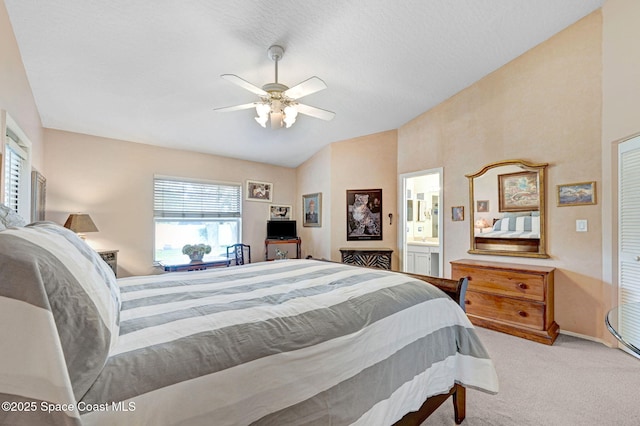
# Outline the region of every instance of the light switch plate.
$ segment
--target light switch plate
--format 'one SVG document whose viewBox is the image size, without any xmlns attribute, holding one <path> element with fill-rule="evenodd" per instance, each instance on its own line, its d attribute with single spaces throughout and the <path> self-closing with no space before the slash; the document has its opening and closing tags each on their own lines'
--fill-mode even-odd
<svg viewBox="0 0 640 426">
<path fill-rule="evenodd" d="M 588 230 L 588 224 L 587 220 L 576 220 L 576 232 L 587 232 Z"/>
</svg>

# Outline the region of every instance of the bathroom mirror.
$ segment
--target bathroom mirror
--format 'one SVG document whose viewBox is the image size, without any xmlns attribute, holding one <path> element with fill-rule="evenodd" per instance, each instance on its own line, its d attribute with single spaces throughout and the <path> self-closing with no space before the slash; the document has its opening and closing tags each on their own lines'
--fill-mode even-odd
<svg viewBox="0 0 640 426">
<path fill-rule="evenodd" d="M 544 258 L 550 257 L 546 254 L 545 222 L 545 204 L 546 200 L 545 183 L 545 173 L 548 163 L 532 163 L 522 160 L 505 160 L 486 165 L 476 173 L 465 175 L 469 180 L 470 249 L 468 253 L 479 254 Z"/>
</svg>

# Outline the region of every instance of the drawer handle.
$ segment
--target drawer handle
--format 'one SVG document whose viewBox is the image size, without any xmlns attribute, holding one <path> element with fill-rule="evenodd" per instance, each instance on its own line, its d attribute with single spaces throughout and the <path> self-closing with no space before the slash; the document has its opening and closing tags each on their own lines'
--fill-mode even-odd
<svg viewBox="0 0 640 426">
<path fill-rule="evenodd" d="M 528 316 L 527 312 L 523 311 L 519 311 L 518 314 L 518 315 L 522 317 L 526 317 Z"/>
<path fill-rule="evenodd" d="M 522 283 L 518 283 L 518 285 L 517 285 L 520 289 L 525 290 L 528 288 L 528 285 L 524 283 L 520 282 Z"/>
<path fill-rule="evenodd" d="M 464 303 L 467 305 L 470 305 L 471 303 L 471 301 L 467 300 L 466 299 Z"/>
</svg>

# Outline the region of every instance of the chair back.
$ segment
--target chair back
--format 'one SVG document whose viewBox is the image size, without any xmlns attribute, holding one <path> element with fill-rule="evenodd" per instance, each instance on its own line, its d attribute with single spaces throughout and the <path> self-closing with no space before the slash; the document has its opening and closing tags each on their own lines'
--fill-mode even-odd
<svg viewBox="0 0 640 426">
<path fill-rule="evenodd" d="M 227 258 L 235 260 L 235 265 L 242 265 L 246 263 L 251 263 L 251 250 L 249 245 L 239 243 L 227 247 Z"/>
</svg>

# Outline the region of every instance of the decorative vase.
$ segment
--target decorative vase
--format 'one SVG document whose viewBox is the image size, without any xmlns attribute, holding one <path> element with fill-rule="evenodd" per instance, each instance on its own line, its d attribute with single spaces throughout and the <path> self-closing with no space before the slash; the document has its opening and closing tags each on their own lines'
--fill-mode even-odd
<svg viewBox="0 0 640 426">
<path fill-rule="evenodd" d="M 190 254 L 189 257 L 191 260 L 191 262 L 201 262 L 203 258 L 204 254 L 203 252 L 194 252 Z"/>
</svg>

